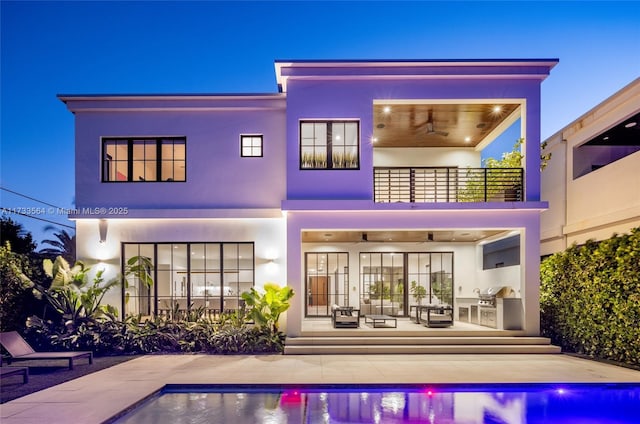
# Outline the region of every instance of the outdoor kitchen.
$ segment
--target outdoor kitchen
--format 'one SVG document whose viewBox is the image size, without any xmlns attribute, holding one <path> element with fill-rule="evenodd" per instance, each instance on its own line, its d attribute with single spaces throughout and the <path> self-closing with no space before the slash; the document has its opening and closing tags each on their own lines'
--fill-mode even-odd
<svg viewBox="0 0 640 424">
<path fill-rule="evenodd" d="M 477 297 L 461 298 L 456 298 L 458 317 L 458 321 L 471 323 L 502 330 L 518 330 L 522 329 L 523 312 L 522 299 L 514 296 L 517 295 L 511 286 L 493 286 L 485 289 L 475 289 L 473 293 L 477 293 Z"/>
</svg>

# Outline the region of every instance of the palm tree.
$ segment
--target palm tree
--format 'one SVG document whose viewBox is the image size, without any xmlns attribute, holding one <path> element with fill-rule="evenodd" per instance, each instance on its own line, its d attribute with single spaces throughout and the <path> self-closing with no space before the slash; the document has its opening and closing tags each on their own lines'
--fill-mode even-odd
<svg viewBox="0 0 640 424">
<path fill-rule="evenodd" d="M 74 264 L 76 260 L 76 236 L 71 234 L 65 230 L 61 230 L 53 235 L 57 238 L 52 240 L 48 239 L 42 241 L 42 244 L 52 246 L 40 250 L 39 253 L 46 255 L 51 255 L 52 257 L 61 256 L 70 264 Z M 47 226 L 44 231 L 56 228 L 52 226 Z"/>
</svg>

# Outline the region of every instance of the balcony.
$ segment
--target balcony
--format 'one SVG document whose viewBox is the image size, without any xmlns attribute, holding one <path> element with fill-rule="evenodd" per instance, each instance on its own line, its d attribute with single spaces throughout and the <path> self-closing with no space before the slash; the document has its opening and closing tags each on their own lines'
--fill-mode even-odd
<svg viewBox="0 0 640 424">
<path fill-rule="evenodd" d="M 524 200 L 523 192 L 524 170 L 520 168 L 466 168 L 444 167 L 375 167 L 374 172 L 374 202 L 379 203 L 401 202 L 416 203 L 459 202 L 520 202 Z"/>
</svg>

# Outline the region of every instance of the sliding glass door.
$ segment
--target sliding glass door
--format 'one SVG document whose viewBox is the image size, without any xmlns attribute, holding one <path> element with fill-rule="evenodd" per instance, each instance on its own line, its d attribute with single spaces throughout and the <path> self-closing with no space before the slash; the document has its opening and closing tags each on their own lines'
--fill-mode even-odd
<svg viewBox="0 0 640 424">
<path fill-rule="evenodd" d="M 405 257 L 403 253 L 360 253 L 361 296 L 360 307 L 362 315 L 377 315 L 406 316 L 407 312 L 405 307 L 406 303 L 405 298 L 406 289 L 405 272 Z"/>
</svg>

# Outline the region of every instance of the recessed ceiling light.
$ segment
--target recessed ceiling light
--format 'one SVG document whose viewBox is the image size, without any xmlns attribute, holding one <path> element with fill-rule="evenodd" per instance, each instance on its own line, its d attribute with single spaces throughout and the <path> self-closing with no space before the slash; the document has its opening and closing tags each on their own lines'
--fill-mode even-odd
<svg viewBox="0 0 640 424">
<path fill-rule="evenodd" d="M 631 128 L 637 125 L 637 122 L 633 121 L 634 122 L 630 122 L 626 124 L 625 123 L 625 128 Z"/>
<path fill-rule="evenodd" d="M 465 137 L 464 141 L 468 143 L 469 142 L 471 141 L 471 137 L 467 136 L 468 137 Z"/>
<path fill-rule="evenodd" d="M 391 110 L 390 106 L 386 106 L 383 108 L 383 112 L 387 114 L 391 112 Z"/>
<path fill-rule="evenodd" d="M 373 137 L 372 140 L 374 143 L 378 141 L 378 138 L 377 137 Z"/>
<path fill-rule="evenodd" d="M 341 136 L 340 138 L 340 135 L 336 135 L 336 140 L 340 140 Z"/>
<path fill-rule="evenodd" d="M 493 107 L 493 111 L 494 113 L 498 113 L 501 112 L 502 108 L 501 106 L 497 105 Z"/>
</svg>

